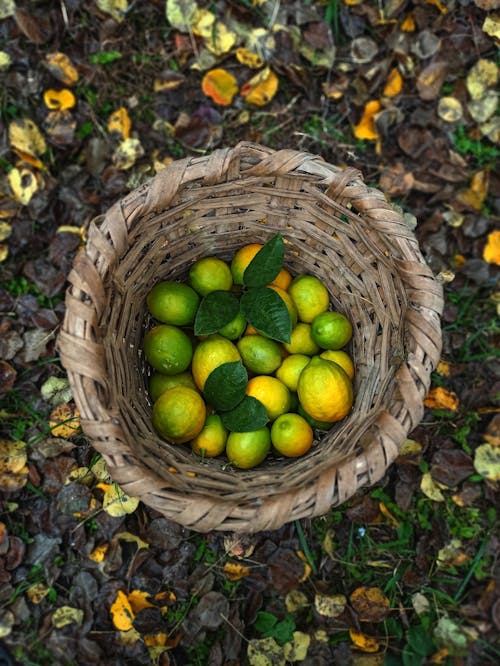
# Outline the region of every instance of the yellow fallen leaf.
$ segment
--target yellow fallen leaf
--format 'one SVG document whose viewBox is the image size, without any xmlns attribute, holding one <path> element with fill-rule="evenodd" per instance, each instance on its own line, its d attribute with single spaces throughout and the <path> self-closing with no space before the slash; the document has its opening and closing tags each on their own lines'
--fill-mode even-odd
<svg viewBox="0 0 500 666">
<path fill-rule="evenodd" d="M 156 606 L 149 601 L 150 594 L 148 592 L 141 590 L 132 590 L 128 595 L 128 600 L 134 614 L 138 614 L 142 610 L 145 608 L 153 608 Z"/>
<path fill-rule="evenodd" d="M 206 73 L 202 81 L 202 90 L 204 94 L 208 96 L 216 103 L 223 106 L 227 106 L 231 104 L 235 95 L 238 91 L 238 86 L 236 78 L 232 74 L 221 68 L 217 68 Z"/>
<path fill-rule="evenodd" d="M 124 531 L 116 534 L 113 536 L 113 540 L 123 540 L 130 543 L 132 542 L 137 544 L 138 550 L 144 548 L 149 548 L 149 543 L 145 542 L 139 537 L 129 532 Z"/>
<path fill-rule="evenodd" d="M 383 95 L 386 97 L 393 97 L 397 96 L 401 92 L 403 85 L 403 79 L 397 67 L 395 67 L 389 72 L 383 91 Z"/>
<path fill-rule="evenodd" d="M 38 158 L 45 153 L 47 149 L 46 142 L 36 124 L 30 119 L 15 119 L 10 123 L 8 133 L 11 146 L 15 151 Z"/>
<path fill-rule="evenodd" d="M 216 56 L 220 56 L 229 52 L 233 47 L 237 41 L 237 37 L 236 33 L 231 31 L 225 24 L 220 21 L 216 21 L 210 35 L 205 38 L 204 42 L 207 49 Z"/>
<path fill-rule="evenodd" d="M 285 666 L 286 661 L 283 648 L 278 644 L 274 638 L 270 637 L 261 639 L 250 639 L 247 648 L 247 654 L 249 666 Z"/>
<path fill-rule="evenodd" d="M 68 606 L 63 606 L 56 609 L 52 615 L 51 622 L 55 628 L 61 628 L 70 624 L 74 624 L 81 625 L 84 618 L 84 610 Z"/>
<path fill-rule="evenodd" d="M 484 169 L 477 172 L 472 176 L 469 188 L 458 193 L 457 200 L 462 204 L 477 211 L 480 211 L 488 192 L 489 187 L 490 175 L 489 169 Z"/>
<path fill-rule="evenodd" d="M 349 634 L 351 639 L 354 645 L 359 649 L 364 652 L 378 652 L 380 645 L 376 639 L 361 632 L 359 632 L 352 628 L 349 628 Z"/>
<path fill-rule="evenodd" d="M 371 100 L 365 105 L 362 117 L 358 124 L 354 128 L 354 135 L 357 139 L 364 140 L 375 140 L 379 138 L 379 134 L 376 128 L 375 121 L 375 116 L 381 109 L 381 103 L 377 100 Z"/>
<path fill-rule="evenodd" d="M 483 251 L 483 258 L 486 262 L 491 264 L 500 265 L 500 231 L 493 231 L 488 235 L 486 244 Z"/>
<path fill-rule="evenodd" d="M 454 97 L 450 96 L 445 96 L 440 99 L 438 105 L 438 115 L 446 122 L 455 123 L 462 119 L 463 115 L 463 110 L 460 101 Z"/>
<path fill-rule="evenodd" d="M 79 77 L 77 70 L 68 56 L 60 52 L 46 54 L 46 60 L 48 68 L 53 76 L 66 85 L 70 86 L 75 85 Z"/>
<path fill-rule="evenodd" d="M 250 569 L 246 566 L 236 563 L 232 562 L 228 562 L 224 564 L 223 569 L 224 573 L 229 580 L 234 581 L 239 580 L 246 577 L 250 574 Z"/>
<path fill-rule="evenodd" d="M 168 635 L 163 632 L 157 632 L 159 633 L 146 635 L 142 638 L 144 639 L 144 644 L 148 647 L 152 647 L 165 646 L 167 645 Z"/>
<path fill-rule="evenodd" d="M 434 409 L 456 411 L 459 406 L 459 400 L 457 395 L 452 391 L 450 391 L 442 387 L 435 387 L 428 392 L 424 400 L 424 405 L 430 409 Z"/>
<path fill-rule="evenodd" d="M 133 629 L 134 614 L 130 603 L 126 594 L 122 590 L 118 590 L 116 598 L 110 608 L 113 625 L 120 631 L 128 631 Z"/>
<path fill-rule="evenodd" d="M 15 199 L 24 206 L 28 205 L 32 198 L 39 188 L 37 179 L 34 173 L 29 168 L 13 168 L 8 174 L 8 181 Z"/>
<path fill-rule="evenodd" d="M 283 647 L 285 659 L 289 662 L 294 663 L 305 660 L 311 641 L 311 637 L 310 635 L 300 631 L 293 631 L 293 638 L 292 642 L 287 642 Z"/>
<path fill-rule="evenodd" d="M 182 32 L 188 32 L 191 28 L 198 8 L 195 0 L 167 0 L 166 5 L 166 18 L 172 27 Z"/>
<path fill-rule="evenodd" d="M 128 0 L 96 0 L 97 5 L 101 11 L 110 15 L 114 20 L 118 22 L 122 22 L 128 9 Z"/>
<path fill-rule="evenodd" d="M 420 488 L 426 496 L 434 501 L 439 502 L 444 502 L 445 498 L 443 495 L 439 486 L 432 478 L 430 471 L 423 474 L 421 481 Z"/>
<path fill-rule="evenodd" d="M 390 601 L 383 593 L 381 589 L 377 587 L 372 587 L 362 586 L 355 589 L 350 596 L 350 601 L 354 609 L 358 615 L 358 619 L 362 622 L 379 622 L 386 618 L 390 611 Z"/>
<path fill-rule="evenodd" d="M 344 612 L 347 602 L 347 598 L 342 594 L 329 595 L 317 593 L 314 599 L 314 605 L 317 612 L 323 616 L 333 618 L 337 617 Z"/>
<path fill-rule="evenodd" d="M 482 28 L 483 31 L 490 36 L 500 40 L 500 12 L 492 12 L 486 16 Z"/>
<path fill-rule="evenodd" d="M 412 439 L 405 439 L 401 447 L 399 452 L 399 456 L 409 456 L 417 454 L 422 452 L 422 446 L 419 442 Z"/>
<path fill-rule="evenodd" d="M 438 8 L 441 13 L 443 14 L 447 13 L 448 10 L 446 6 L 441 3 L 440 0 L 425 0 L 426 3 L 433 5 Z"/>
<path fill-rule="evenodd" d="M 23 472 L 27 461 L 26 448 L 26 444 L 22 441 L 17 441 L 4 439 L 0 439 L 0 474 L 10 474 L 15 475 Z"/>
<path fill-rule="evenodd" d="M 68 89 L 57 90 L 53 89 L 49 89 L 44 92 L 44 103 L 49 109 L 60 110 L 67 110 L 73 108 L 76 103 L 76 96 Z"/>
<path fill-rule="evenodd" d="M 0 20 L 7 18 L 14 15 L 16 8 L 14 0 L 3 0 L 0 3 Z"/>
<path fill-rule="evenodd" d="M 124 106 L 112 112 L 108 119 L 107 129 L 111 133 L 116 133 L 124 139 L 128 139 L 130 137 L 131 125 L 131 120 L 127 110 Z"/>
<path fill-rule="evenodd" d="M 112 157 L 113 163 L 117 169 L 126 170 L 131 168 L 135 163 L 137 159 L 141 158 L 144 154 L 144 150 L 138 138 L 127 138 L 121 142 Z"/>
<path fill-rule="evenodd" d="M 137 498 L 127 496 L 118 485 L 115 483 L 109 485 L 100 483 L 98 487 L 108 485 L 104 492 L 103 503 L 103 509 L 110 515 L 114 517 L 121 517 L 127 514 L 133 513 L 137 508 L 139 501 Z"/>
<path fill-rule="evenodd" d="M 498 66 L 492 61 L 480 58 L 470 70 L 466 79 L 466 87 L 472 99 L 475 100 L 480 99 L 484 95 L 488 88 L 492 88 L 497 84 L 498 78 Z"/>
<path fill-rule="evenodd" d="M 267 66 L 253 77 L 240 88 L 240 93 L 248 103 L 258 106 L 263 106 L 269 103 L 273 98 L 278 90 L 279 82 L 278 78 L 274 72 Z"/>
<path fill-rule="evenodd" d="M 261 56 L 244 47 L 239 47 L 235 52 L 237 60 L 242 64 L 252 69 L 258 69 L 264 65 L 264 61 Z"/>
<path fill-rule="evenodd" d="M 25 593 L 33 604 L 37 605 L 42 602 L 49 592 L 51 587 L 41 583 L 37 583 L 29 588 Z"/>
<path fill-rule="evenodd" d="M 443 548 L 439 549 L 436 561 L 436 565 L 440 568 L 446 568 L 452 566 L 460 566 L 470 560 L 470 555 L 465 552 L 462 547 L 463 545 L 460 539 L 452 538 Z"/>
<path fill-rule="evenodd" d="M 67 439 L 74 436 L 80 432 L 80 415 L 76 406 L 72 403 L 68 403 L 57 406 L 53 409 L 50 414 L 49 426 L 51 430 L 51 434 L 55 437 L 60 437 L 64 439 Z"/>
<path fill-rule="evenodd" d="M 109 548 L 109 544 L 101 544 L 103 545 L 96 546 L 88 556 L 93 562 L 99 563 L 103 561 L 107 552 Z"/>
<path fill-rule="evenodd" d="M 6 222 L 0 222 L 0 242 L 8 239 L 10 236 L 12 232 L 12 225 Z"/>
<path fill-rule="evenodd" d="M 11 58 L 9 54 L 4 51 L 0 51 L 0 70 L 6 69 L 10 66 L 11 62 Z"/>
<path fill-rule="evenodd" d="M 500 447 L 494 446 L 487 442 L 486 444 L 480 445 L 475 451 L 473 463 L 475 470 L 486 479 L 492 481 L 500 481 Z"/>
<path fill-rule="evenodd" d="M 300 590 L 294 589 L 287 593 L 285 600 L 285 605 L 288 612 L 292 614 L 305 607 L 309 604 L 308 599 L 306 594 Z"/>
<path fill-rule="evenodd" d="M 197 8 L 192 20 L 191 27 L 194 35 L 204 38 L 210 38 L 216 19 L 216 15 L 207 9 L 201 8 Z"/>
<path fill-rule="evenodd" d="M 405 18 L 401 24 L 401 30 L 404 32 L 414 32 L 416 28 L 415 20 L 414 19 L 412 13 L 409 13 Z"/>
</svg>

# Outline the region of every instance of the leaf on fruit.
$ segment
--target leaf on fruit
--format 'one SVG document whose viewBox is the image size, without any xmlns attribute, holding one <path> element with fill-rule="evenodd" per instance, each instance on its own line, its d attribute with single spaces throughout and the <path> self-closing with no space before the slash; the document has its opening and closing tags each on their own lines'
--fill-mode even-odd
<svg viewBox="0 0 500 666">
<path fill-rule="evenodd" d="M 488 235 L 486 244 L 483 251 L 483 258 L 486 262 L 491 264 L 500 265 L 500 231 L 493 231 Z"/>
<path fill-rule="evenodd" d="M 231 410 L 237 406 L 245 397 L 246 386 L 248 381 L 248 375 L 246 370 L 241 361 L 236 361 L 223 364 L 214 369 L 207 378 L 204 388 L 204 395 L 208 403 L 213 406 L 216 410 L 226 411 Z"/>
<path fill-rule="evenodd" d="M 236 78 L 232 74 L 221 68 L 217 68 L 207 72 L 203 78 L 202 83 L 202 92 L 209 97 L 217 104 L 224 106 L 229 106 L 232 102 L 234 97 L 238 91 L 238 86 Z"/>
<path fill-rule="evenodd" d="M 354 135 L 357 139 L 364 140 L 375 140 L 379 138 L 379 134 L 376 128 L 375 121 L 376 116 L 381 109 L 381 103 L 377 100 L 372 100 L 367 102 L 364 108 L 363 114 L 358 124 L 354 128 Z"/>
<path fill-rule="evenodd" d="M 479 446 L 475 451 L 473 464 L 476 471 L 484 478 L 491 481 L 500 481 L 500 447 L 487 443 Z"/>
<path fill-rule="evenodd" d="M 349 628 L 349 634 L 351 639 L 356 648 L 364 652 L 378 652 L 380 645 L 376 639 L 361 632 L 359 632 L 352 628 Z"/>
<path fill-rule="evenodd" d="M 459 404 L 459 397 L 452 391 L 450 391 L 442 387 L 437 387 L 430 390 L 427 394 L 424 400 L 424 405 L 431 409 L 457 411 Z"/>
<path fill-rule="evenodd" d="M 134 614 L 130 603 L 126 594 L 122 590 L 118 590 L 116 598 L 110 608 L 113 625 L 120 631 L 127 631 L 133 628 L 133 624 Z"/>
<path fill-rule="evenodd" d="M 279 233 L 268 241 L 256 254 L 245 269 L 243 276 L 243 284 L 248 287 L 262 287 L 272 282 L 278 274 L 283 266 L 284 254 L 284 244 L 282 236 Z"/>
<path fill-rule="evenodd" d="M 350 596 L 351 604 L 358 615 L 358 619 L 362 622 L 380 622 L 386 618 L 390 611 L 390 601 L 383 593 L 381 589 L 376 587 L 363 587 L 356 588 Z"/>
<path fill-rule="evenodd" d="M 263 106 L 269 103 L 273 98 L 278 90 L 279 82 L 277 75 L 268 67 L 258 73 L 240 88 L 240 95 L 245 99 L 247 103 L 259 106 Z"/>
<path fill-rule="evenodd" d="M 125 107 L 120 107 L 109 115 L 107 127 L 108 132 L 117 134 L 123 138 L 121 139 L 127 139 L 130 137 L 131 125 L 131 120 L 127 110 Z"/>
<path fill-rule="evenodd" d="M 218 331 L 233 320 L 239 312 L 240 306 L 238 300 L 235 295 L 228 291 L 222 290 L 217 290 L 211 292 L 204 296 L 199 305 L 196 315 L 194 325 L 194 332 L 196 336 L 209 335 Z"/>
<path fill-rule="evenodd" d="M 262 428 L 269 421 L 264 405 L 252 396 L 246 395 L 240 403 L 234 408 L 228 411 L 221 413 L 221 419 L 224 426 L 230 431 L 243 432 L 249 432 Z"/>
<path fill-rule="evenodd" d="M 277 292 L 267 287 L 256 287 L 251 289 L 242 296 L 240 305 L 242 313 L 248 322 L 256 329 L 260 332 L 280 342 L 290 342 L 290 338 L 292 326 L 290 315 L 284 302 Z"/>
</svg>

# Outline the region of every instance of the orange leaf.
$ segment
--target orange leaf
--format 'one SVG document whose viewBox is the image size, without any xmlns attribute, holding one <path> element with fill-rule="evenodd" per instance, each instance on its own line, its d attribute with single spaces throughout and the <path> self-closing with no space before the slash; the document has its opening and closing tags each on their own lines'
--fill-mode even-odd
<svg viewBox="0 0 500 666">
<path fill-rule="evenodd" d="M 449 377 L 451 374 L 451 365 L 448 361 L 440 360 L 437 366 L 436 371 L 439 375 L 445 377 Z"/>
<path fill-rule="evenodd" d="M 128 600 L 134 614 L 138 614 L 142 610 L 146 608 L 156 607 L 149 600 L 150 595 L 146 592 L 141 590 L 132 590 L 128 595 Z"/>
<path fill-rule="evenodd" d="M 223 570 L 228 579 L 232 581 L 240 580 L 242 578 L 248 576 L 250 572 L 249 568 L 241 564 L 230 562 L 228 562 L 224 565 Z"/>
<path fill-rule="evenodd" d="M 274 72 L 268 66 L 258 73 L 240 88 L 240 94 L 245 98 L 246 102 L 258 106 L 263 106 L 270 102 L 278 90 L 279 82 L 278 78 Z"/>
<path fill-rule="evenodd" d="M 106 554 L 109 548 L 109 544 L 101 544 L 103 545 L 96 546 L 93 550 L 87 557 L 97 563 L 99 563 L 103 561 Z"/>
<path fill-rule="evenodd" d="M 381 589 L 376 587 L 366 587 L 362 586 L 353 591 L 350 597 L 351 604 L 358 615 L 360 622 L 379 622 L 386 618 L 390 610 L 390 601 L 383 593 Z"/>
<path fill-rule="evenodd" d="M 500 231 L 493 231 L 488 235 L 487 242 L 484 248 L 483 253 L 483 258 L 486 262 L 498 265 L 500 265 Z"/>
<path fill-rule="evenodd" d="M 69 86 L 73 85 L 77 82 L 79 77 L 76 69 L 68 56 L 60 52 L 47 54 L 46 59 L 48 67 L 52 75 L 64 84 Z"/>
<path fill-rule="evenodd" d="M 459 398 L 455 393 L 442 387 L 437 387 L 430 390 L 424 400 L 424 405 L 431 409 L 435 409 L 455 411 L 458 409 L 459 403 Z"/>
<path fill-rule="evenodd" d="M 44 104 L 50 109 L 59 110 L 57 111 L 70 109 L 74 107 L 76 103 L 75 95 L 68 89 L 57 90 L 53 89 L 49 89 L 44 92 Z"/>
<path fill-rule="evenodd" d="M 112 617 L 112 622 L 117 629 L 121 631 L 128 631 L 133 629 L 133 624 L 134 614 L 130 603 L 126 595 L 123 591 L 119 590 L 116 598 L 110 608 L 110 612 Z"/>
<path fill-rule="evenodd" d="M 350 637 L 355 646 L 359 649 L 365 652 L 377 652 L 379 648 L 379 644 L 376 639 L 367 635 L 363 633 L 350 628 L 349 631 Z"/>
<path fill-rule="evenodd" d="M 124 140 L 130 138 L 131 122 L 127 109 L 125 107 L 121 107 L 113 112 L 108 119 L 108 131 L 111 133 L 115 132 L 122 136 Z"/>
<path fill-rule="evenodd" d="M 405 18 L 402 23 L 401 26 L 401 30 L 405 32 L 411 32 L 415 31 L 416 26 L 415 21 L 412 14 L 410 12 Z"/>
<path fill-rule="evenodd" d="M 146 646 L 151 647 L 161 647 L 166 646 L 168 637 L 166 633 L 160 632 L 158 633 L 144 636 L 144 642 Z"/>
<path fill-rule="evenodd" d="M 389 72 L 383 92 L 383 95 L 387 97 L 394 97 L 398 95 L 401 91 L 403 86 L 403 79 L 397 67 L 395 67 Z"/>
<path fill-rule="evenodd" d="M 375 140 L 379 138 L 379 135 L 376 129 L 375 122 L 375 115 L 381 110 L 381 103 L 377 100 L 370 100 L 365 106 L 362 118 L 358 124 L 354 128 L 354 135 L 357 139 L 366 140 Z"/>
<path fill-rule="evenodd" d="M 238 86 L 236 78 L 231 74 L 222 68 L 219 68 L 208 71 L 205 75 L 202 81 L 202 89 L 203 93 L 211 98 L 216 103 L 223 106 L 227 106 L 231 104 L 235 95 L 238 91 Z"/>
</svg>

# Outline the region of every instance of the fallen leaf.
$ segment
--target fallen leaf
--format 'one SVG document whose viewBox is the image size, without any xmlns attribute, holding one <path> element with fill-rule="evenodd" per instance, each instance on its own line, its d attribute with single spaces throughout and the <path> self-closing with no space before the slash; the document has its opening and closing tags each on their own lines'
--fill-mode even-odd
<svg viewBox="0 0 500 666">
<path fill-rule="evenodd" d="M 486 262 L 491 264 L 500 265 L 500 231 L 493 231 L 488 235 L 486 244 L 483 251 L 483 258 Z"/>
<path fill-rule="evenodd" d="M 492 88 L 498 83 L 498 66 L 492 61 L 480 58 L 470 70 L 467 76 L 466 81 L 467 90 L 473 100 L 478 100 L 485 94 L 488 88 Z"/>
<path fill-rule="evenodd" d="M 118 590 L 116 598 L 110 608 L 113 625 L 120 631 L 128 631 L 133 629 L 133 624 L 134 614 L 130 603 L 126 594 L 122 590 Z"/>
<path fill-rule="evenodd" d="M 105 512 L 114 517 L 121 517 L 125 515 L 133 513 L 137 508 L 139 501 L 137 498 L 130 497 L 124 493 L 117 483 L 109 484 L 100 483 L 97 487 L 104 489 L 103 506 Z"/>
<path fill-rule="evenodd" d="M 12 232 L 12 225 L 6 222 L 0 222 L 0 241 L 2 241 L 7 240 L 10 236 Z"/>
<path fill-rule="evenodd" d="M 489 443 L 482 444 L 475 451 L 473 464 L 476 472 L 486 479 L 492 481 L 500 481 L 500 447 L 493 446 Z"/>
<path fill-rule="evenodd" d="M 387 97 L 394 97 L 401 93 L 403 85 L 403 78 L 400 73 L 397 67 L 395 67 L 389 72 L 383 91 L 383 95 Z"/>
<path fill-rule="evenodd" d="M 435 61 L 426 66 L 418 75 L 416 83 L 417 90 L 421 99 L 425 101 L 431 101 L 437 98 L 441 90 L 443 84 L 445 80 L 448 69 L 448 64 L 443 61 Z"/>
<path fill-rule="evenodd" d="M 17 152 L 38 158 L 46 152 L 47 148 L 46 143 L 40 131 L 34 122 L 30 119 L 14 119 L 9 126 L 9 140 L 12 148 Z"/>
<path fill-rule="evenodd" d="M 145 645 L 149 647 L 162 647 L 167 645 L 168 635 L 163 632 L 159 632 L 155 634 L 146 635 L 143 637 Z M 151 650 L 150 653 L 151 656 Z"/>
<path fill-rule="evenodd" d="M 446 6 L 441 3 L 440 0 L 425 0 L 426 3 L 433 5 L 438 8 L 441 13 L 443 14 L 447 13 L 448 10 Z"/>
<path fill-rule="evenodd" d="M 244 565 L 232 562 L 228 562 L 224 564 L 223 569 L 224 573 L 229 580 L 234 581 L 239 580 L 246 577 L 250 574 L 250 569 Z"/>
<path fill-rule="evenodd" d="M 482 29 L 488 35 L 497 39 L 500 39 L 500 12 L 492 12 L 486 16 L 483 24 Z"/>
<path fill-rule="evenodd" d="M 84 618 L 84 610 L 65 605 L 56 609 L 52 615 L 51 622 L 54 627 L 59 629 L 70 624 L 74 624 L 81 625 Z"/>
<path fill-rule="evenodd" d="M 271 637 L 260 639 L 251 639 L 248 644 L 247 651 L 249 666 L 285 666 L 286 660 L 283 648 Z"/>
<path fill-rule="evenodd" d="M 326 617 L 334 618 L 340 616 L 344 611 L 347 603 L 347 599 L 343 594 L 329 595 L 317 593 L 314 599 L 314 607 L 319 614 Z"/>
<path fill-rule="evenodd" d="M 308 600 L 307 595 L 299 590 L 294 589 L 287 593 L 285 599 L 285 604 L 286 608 L 289 613 L 294 613 L 304 608 L 309 604 Z"/>
<path fill-rule="evenodd" d="M 112 157 L 113 163 L 117 169 L 126 170 L 131 168 L 135 163 L 137 159 L 141 158 L 144 154 L 144 150 L 138 138 L 127 138 L 121 142 Z"/>
<path fill-rule="evenodd" d="M 367 102 L 364 108 L 363 114 L 360 121 L 354 128 L 354 135 L 357 139 L 364 140 L 375 140 L 379 138 L 379 135 L 375 125 L 375 116 L 381 109 L 381 103 L 377 100 L 372 100 Z"/>
<path fill-rule="evenodd" d="M 492 90 L 487 90 L 481 98 L 470 101 L 467 105 L 467 109 L 474 120 L 479 123 L 486 123 L 496 112 L 498 105 L 498 97 L 496 91 Z"/>
<path fill-rule="evenodd" d="M 380 646 L 377 640 L 373 637 L 367 635 L 352 628 L 349 628 L 349 634 L 351 639 L 354 645 L 359 649 L 364 652 L 377 652 Z"/>
<path fill-rule="evenodd" d="M 40 390 L 42 397 L 56 406 L 69 402 L 72 398 L 72 391 L 68 379 L 54 376 L 51 376 L 45 381 Z"/>
<path fill-rule="evenodd" d="M 439 549 L 436 561 L 438 568 L 446 568 L 452 566 L 460 566 L 469 561 L 471 557 L 462 548 L 462 541 L 456 538 L 452 538 L 443 548 Z"/>
<path fill-rule="evenodd" d="M 442 646 L 448 650 L 448 655 L 466 656 L 468 640 L 463 627 L 447 616 L 439 617 L 439 619 L 433 631 L 433 636 L 438 645 Z"/>
<path fill-rule="evenodd" d="M 284 656 L 287 661 L 294 663 L 305 660 L 311 641 L 311 637 L 310 635 L 300 631 L 295 631 L 293 634 L 293 638 L 292 642 L 287 642 L 283 647 Z"/>
<path fill-rule="evenodd" d="M 422 452 L 422 445 L 418 442 L 412 439 L 405 439 L 399 451 L 399 456 L 410 456 L 418 454 Z"/>
<path fill-rule="evenodd" d="M 220 21 L 216 21 L 214 24 L 210 33 L 204 40 L 205 45 L 208 50 L 216 56 L 220 56 L 229 52 L 233 47 L 237 41 L 237 37 L 236 33 L 231 31 L 225 24 Z"/>
<path fill-rule="evenodd" d="M 110 114 L 108 121 L 107 128 L 110 133 L 116 133 L 122 137 L 122 139 L 127 139 L 130 137 L 131 127 L 131 120 L 127 110 L 125 107 L 121 107 Z"/>
<path fill-rule="evenodd" d="M 134 614 L 138 614 L 142 610 L 146 608 L 155 608 L 155 605 L 149 600 L 150 596 L 148 592 L 141 590 L 132 590 L 127 596 L 131 607 Z"/>
<path fill-rule="evenodd" d="M 246 102 L 258 106 L 263 106 L 269 103 L 273 98 L 278 90 L 279 82 L 278 78 L 274 72 L 268 66 L 258 73 L 240 88 L 240 93 Z"/>
<path fill-rule="evenodd" d="M 113 536 L 113 540 L 123 540 L 130 543 L 136 543 L 138 550 L 145 548 L 149 548 L 149 543 L 143 540 L 138 536 L 126 531 L 118 533 Z"/>
<path fill-rule="evenodd" d="M 0 71 L 6 69 L 10 66 L 12 61 L 10 55 L 4 51 L 0 51 Z"/>
<path fill-rule="evenodd" d="M 420 486 L 421 490 L 426 496 L 434 501 L 439 502 L 444 502 L 445 498 L 443 495 L 439 486 L 432 478 L 430 472 L 427 472 L 422 475 Z"/>
<path fill-rule="evenodd" d="M 28 473 L 26 449 L 26 443 L 19 441 L 0 439 L 0 490 L 4 492 L 14 492 L 21 489 L 26 483 L 28 479 Z"/>
<path fill-rule="evenodd" d="M 420 616 L 425 615 L 430 609 L 430 603 L 426 596 L 418 591 L 411 596 L 412 601 L 412 605 L 417 615 Z"/>
<path fill-rule="evenodd" d="M 185 76 L 179 72 L 171 70 L 165 70 L 158 75 L 154 80 L 154 92 L 158 93 L 162 93 L 168 91 L 178 88 L 185 80 Z"/>
<path fill-rule="evenodd" d="M 358 619 L 362 622 L 379 622 L 386 618 L 390 611 L 390 601 L 383 593 L 381 589 L 376 587 L 366 587 L 362 586 L 353 591 L 350 597 L 350 601 L 354 609 L 358 615 Z"/>
<path fill-rule="evenodd" d="M 460 101 L 454 97 L 450 96 L 445 96 L 440 99 L 438 105 L 438 115 L 446 122 L 454 123 L 462 119 L 463 115 L 463 110 Z"/>
<path fill-rule="evenodd" d="M 182 32 L 188 32 L 190 29 L 198 9 L 195 0 L 167 0 L 166 5 L 166 18 L 172 27 Z"/>
<path fill-rule="evenodd" d="M 55 437 L 60 437 L 64 439 L 68 439 L 74 436 L 80 432 L 80 415 L 77 407 L 73 404 L 60 404 L 51 411 L 50 416 L 49 426 L 51 430 L 51 434 Z"/>
<path fill-rule="evenodd" d="M 8 174 L 8 181 L 15 199 L 24 206 L 28 205 L 32 198 L 39 188 L 38 181 L 34 173 L 29 168 L 13 168 Z"/>
<path fill-rule="evenodd" d="M 259 54 L 256 53 L 247 48 L 243 47 L 236 48 L 235 54 L 238 61 L 242 64 L 252 69 L 258 69 L 264 65 L 264 61 Z"/>
<path fill-rule="evenodd" d="M 1 0 L 0 5 L 0 20 L 8 18 L 14 15 L 16 8 L 14 0 Z"/>
<path fill-rule="evenodd" d="M 0 610 L 0 639 L 9 636 L 16 621 L 14 614 L 9 610 L 4 608 Z"/>
<path fill-rule="evenodd" d="M 403 32 L 414 32 L 416 28 L 415 19 L 414 21 L 413 14 L 410 12 L 405 18 L 402 22 L 400 27 Z"/>
<path fill-rule="evenodd" d="M 204 94 L 208 96 L 216 103 L 223 106 L 227 106 L 231 104 L 235 95 L 238 91 L 238 86 L 236 78 L 224 69 L 219 68 L 211 70 L 204 75 L 202 82 L 202 90 Z"/>
<path fill-rule="evenodd" d="M 56 89 L 49 89 L 44 92 L 44 103 L 49 109 L 58 110 L 67 110 L 73 108 L 76 103 L 76 98 L 72 91 L 68 89 L 54 90 Z"/>
<path fill-rule="evenodd" d="M 493 446 L 500 447 L 500 414 L 496 414 L 492 419 L 488 425 L 485 433 L 483 436 L 484 440 L 489 443 Z"/>
<path fill-rule="evenodd" d="M 14 367 L 4 360 L 0 358 L 0 394 L 10 392 L 14 386 L 17 375 L 17 372 Z"/>
<path fill-rule="evenodd" d="M 47 66 L 52 75 L 65 85 L 71 86 L 77 83 L 79 76 L 77 70 L 68 56 L 60 52 L 54 52 L 46 55 Z"/>
<path fill-rule="evenodd" d="M 103 561 L 107 552 L 109 548 L 109 544 L 102 544 L 97 546 L 96 546 L 88 556 L 93 562 L 99 563 Z"/>
<path fill-rule="evenodd" d="M 9 253 L 9 247 L 8 245 L 4 243 L 0 243 L 0 262 L 4 262 L 8 257 Z"/>
<path fill-rule="evenodd" d="M 481 124 L 479 127 L 481 134 L 487 138 L 494 143 L 499 144 L 500 142 L 500 117 L 495 116 L 485 123 Z"/>
<path fill-rule="evenodd" d="M 484 169 L 477 172 L 472 176 L 469 188 L 458 193 L 457 197 L 457 201 L 468 208 L 478 211 L 480 211 L 488 193 L 490 177 L 490 173 L 489 169 Z"/>
<path fill-rule="evenodd" d="M 456 411 L 459 406 L 459 397 L 452 391 L 450 391 L 442 387 L 435 387 L 428 392 L 424 400 L 424 405 L 431 409 Z"/>
<path fill-rule="evenodd" d="M 304 564 L 304 571 L 303 575 L 299 579 L 300 583 L 304 582 L 308 579 L 312 572 L 312 568 L 306 555 L 301 550 L 297 550 L 297 556 L 301 559 Z"/>
<path fill-rule="evenodd" d="M 96 3 L 100 10 L 109 15 L 117 22 L 122 22 L 128 9 L 128 0 L 96 0 Z"/>
<path fill-rule="evenodd" d="M 194 35 L 205 38 L 210 38 L 216 19 L 215 14 L 207 9 L 198 7 L 192 19 L 191 28 Z"/>
<path fill-rule="evenodd" d="M 36 605 L 40 604 L 50 591 L 50 587 L 42 583 L 38 583 L 31 586 L 26 592 L 26 594 L 32 603 Z"/>
<path fill-rule="evenodd" d="M 430 470 L 433 480 L 440 484 L 451 488 L 455 487 L 474 473 L 471 457 L 466 452 L 461 449 L 438 449 L 432 458 Z"/>
</svg>

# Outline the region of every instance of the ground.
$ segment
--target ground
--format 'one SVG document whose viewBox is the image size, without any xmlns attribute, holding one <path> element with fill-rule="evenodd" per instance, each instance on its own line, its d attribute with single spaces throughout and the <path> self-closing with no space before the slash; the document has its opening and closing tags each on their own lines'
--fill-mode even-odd
<svg viewBox="0 0 500 666">
<path fill-rule="evenodd" d="M 396 0 L 382 4 L 364 0 L 203 2 L 181 1 L 72 0 L 27 2 L 4 0 L 0 2 L 0 281 L 0 413 L 1 417 L 0 660 L 27 665 L 228 664 L 484 665 L 498 663 L 500 619 L 497 515 L 500 387 L 498 290 L 500 182 L 498 174 L 500 123 L 497 107 L 499 16 L 496 0 Z M 425 258 L 445 287 L 442 361 L 433 375 L 425 416 L 382 481 L 322 517 L 294 523 L 240 542 L 228 534 L 189 532 L 133 500 L 114 516 L 107 503 L 119 493 L 73 418 L 74 404 L 58 357 L 57 334 L 63 317 L 66 277 L 91 219 L 174 159 L 198 155 L 242 140 L 309 151 L 335 164 L 353 166 L 400 207 L 415 231 Z"/>
</svg>

